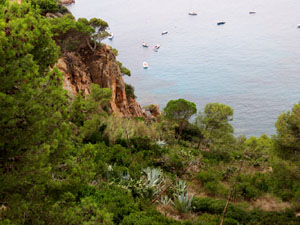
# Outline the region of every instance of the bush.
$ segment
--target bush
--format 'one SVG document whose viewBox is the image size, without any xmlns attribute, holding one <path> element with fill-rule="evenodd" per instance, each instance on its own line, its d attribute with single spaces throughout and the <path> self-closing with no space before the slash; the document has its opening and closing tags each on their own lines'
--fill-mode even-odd
<svg viewBox="0 0 300 225">
<path fill-rule="evenodd" d="M 221 162 L 228 163 L 232 160 L 232 158 L 228 151 L 218 150 L 212 150 L 208 152 L 202 152 L 204 159 L 208 159 L 210 162 L 217 163 Z"/>
<path fill-rule="evenodd" d="M 193 202 L 192 203 L 192 210 L 197 213 L 201 212 L 215 214 L 221 215 L 224 209 L 226 202 L 225 200 L 217 200 L 209 198 L 194 198 Z M 246 223 L 248 217 L 247 212 L 231 204 L 229 204 L 229 205 L 226 218 L 230 218 L 240 222 L 242 223 Z"/>
<path fill-rule="evenodd" d="M 59 7 L 56 0 L 31 0 L 31 4 L 36 8 L 40 8 L 42 14 L 47 14 L 45 13 L 50 12 L 52 13 L 57 12 L 59 11 Z"/>
<path fill-rule="evenodd" d="M 156 211 L 154 210 L 147 210 L 149 211 L 144 211 L 133 213 L 128 216 L 125 217 L 121 224 L 122 225 L 179 225 L 182 223 L 181 222 L 169 219 L 163 216 Z"/>
<path fill-rule="evenodd" d="M 208 170 L 210 171 L 202 171 L 198 173 L 196 177 L 200 182 L 203 185 L 205 185 L 207 182 L 218 181 L 218 176 L 216 171 Z"/>
<path fill-rule="evenodd" d="M 228 192 L 227 188 L 221 183 L 218 181 L 210 181 L 208 182 L 204 185 L 205 192 L 206 191 L 209 195 L 213 196 L 226 197 Z"/>
<path fill-rule="evenodd" d="M 125 83 L 125 90 L 127 98 L 131 98 L 135 99 L 136 97 L 135 93 L 134 92 L 134 87 L 132 85 L 128 84 Z"/>
<path fill-rule="evenodd" d="M 248 225 L 253 225 L 259 224 L 266 225 L 275 225 L 273 224 L 280 225 L 296 225 L 300 224 L 300 217 L 296 217 L 294 211 L 292 210 L 288 210 L 280 212 L 267 212 L 256 210 L 254 210 L 250 213 Z"/>
<path fill-rule="evenodd" d="M 238 182 L 236 186 L 234 196 L 235 194 L 235 198 L 244 198 L 242 199 L 249 200 L 254 199 L 260 196 L 265 192 L 268 190 L 268 185 L 265 174 L 256 173 L 255 175 L 251 177 L 252 176 L 248 174 L 246 175 L 242 175 L 238 178 Z"/>
<path fill-rule="evenodd" d="M 127 216 L 132 213 L 138 211 L 138 205 L 134 200 L 132 196 L 125 190 L 121 188 L 112 186 L 104 186 L 100 189 L 97 189 L 89 186 L 84 189 L 83 189 L 78 197 L 83 198 L 83 197 L 87 197 L 89 196 L 93 198 L 97 204 L 99 208 L 105 208 L 109 213 L 113 213 L 113 219 L 114 223 L 119 224 L 120 224 L 123 219 L 123 217 Z"/>
</svg>

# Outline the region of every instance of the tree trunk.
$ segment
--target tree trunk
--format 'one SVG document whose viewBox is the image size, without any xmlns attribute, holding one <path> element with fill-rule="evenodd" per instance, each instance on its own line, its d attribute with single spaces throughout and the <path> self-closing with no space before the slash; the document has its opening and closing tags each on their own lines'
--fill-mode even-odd
<svg viewBox="0 0 300 225">
<path fill-rule="evenodd" d="M 225 224 L 224 223 L 224 222 L 226 215 L 229 204 L 231 199 L 234 192 L 235 187 L 237 183 L 238 178 L 240 175 L 244 162 L 244 160 L 242 160 L 241 163 L 238 173 L 234 182 L 231 189 L 229 194 L 227 200 L 226 204 L 224 208 L 220 224 L 221 225 Z"/>
<path fill-rule="evenodd" d="M 183 124 L 181 121 L 179 124 L 179 135 L 178 140 L 181 140 L 182 136 L 183 128 Z"/>
</svg>

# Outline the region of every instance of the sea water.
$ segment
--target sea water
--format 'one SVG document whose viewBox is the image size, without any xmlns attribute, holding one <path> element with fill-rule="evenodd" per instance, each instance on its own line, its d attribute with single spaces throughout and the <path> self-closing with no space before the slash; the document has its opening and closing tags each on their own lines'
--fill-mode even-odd
<svg viewBox="0 0 300 225">
<path fill-rule="evenodd" d="M 133 76 L 125 77 L 125 81 L 133 85 L 140 104 L 145 105 L 153 103 L 158 104 L 162 110 L 169 100 L 181 98 L 197 103 L 198 110 L 202 110 L 208 102 L 219 102 L 231 106 L 234 110 L 234 119 L 232 123 L 237 135 L 251 135 L 272 134 L 276 132 L 274 125 L 279 115 L 287 111 L 300 100 L 300 29 L 296 28 L 300 21 L 300 0 L 100 0 L 76 0 L 75 4 L 68 7 L 76 18 L 84 17 L 88 18 L 97 17 L 107 21 L 110 26 L 110 32 L 114 32 L 114 40 L 104 42 L 119 50 L 118 60 L 131 70 Z M 160 43 L 161 47 L 157 52 L 153 51 L 153 46 Z M 196 11 L 198 16 L 188 16 L 189 11 Z M 143 68 L 143 61 L 148 62 L 149 66 L 147 70 Z M 148 43 L 149 48 L 142 48 L 142 41 Z M 227 22 L 222 26 L 216 26 L 221 21 Z M 160 35 L 164 31 L 168 31 L 168 35 Z M 250 11 L 257 11 L 252 16 Z"/>
</svg>

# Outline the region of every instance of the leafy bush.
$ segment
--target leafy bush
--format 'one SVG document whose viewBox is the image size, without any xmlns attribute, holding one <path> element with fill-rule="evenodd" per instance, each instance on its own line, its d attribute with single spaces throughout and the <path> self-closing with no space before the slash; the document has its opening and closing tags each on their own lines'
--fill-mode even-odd
<svg viewBox="0 0 300 225">
<path fill-rule="evenodd" d="M 232 161 L 232 157 L 228 151 L 220 150 L 212 150 L 208 152 L 202 152 L 204 159 L 208 159 L 210 162 L 218 164 L 220 162 L 228 163 Z"/>
<path fill-rule="evenodd" d="M 132 85 L 128 84 L 125 83 L 125 90 L 127 98 L 131 98 L 135 99 L 136 97 L 136 95 L 134 93 L 134 87 Z"/>
<path fill-rule="evenodd" d="M 213 170 L 215 171 L 210 170 L 208 171 L 201 171 L 197 174 L 196 178 L 199 180 L 202 185 L 204 185 L 208 182 L 214 181 L 218 181 L 218 176 L 217 171 Z"/>
<path fill-rule="evenodd" d="M 226 202 L 225 200 L 217 200 L 209 198 L 194 198 L 193 202 L 192 203 L 192 210 L 197 213 L 202 212 L 221 215 L 224 209 Z M 230 204 L 229 205 L 226 218 L 231 218 L 242 223 L 246 222 L 248 217 L 248 213 L 243 210 Z"/>
<path fill-rule="evenodd" d="M 42 14 L 46 14 L 48 12 L 52 13 L 60 11 L 59 10 L 59 6 L 57 2 L 57 0 L 31 0 L 31 4 L 36 8 L 40 8 Z"/>
<path fill-rule="evenodd" d="M 117 62 L 120 68 L 122 74 L 124 74 L 128 76 L 131 76 L 131 72 L 128 68 L 124 67 L 122 63 L 118 61 L 119 62 Z"/>
<path fill-rule="evenodd" d="M 256 210 L 254 210 L 250 212 L 248 225 L 253 225 L 259 224 L 268 225 L 275 225 L 273 224 L 280 225 L 296 225 L 300 224 L 300 217 L 296 217 L 294 211 L 292 210 L 288 210 L 280 212 L 267 212 Z"/>
<path fill-rule="evenodd" d="M 227 188 L 224 185 L 218 181 L 210 181 L 204 184 L 206 185 L 203 186 L 208 195 L 213 196 L 226 197 L 228 192 Z"/>
<path fill-rule="evenodd" d="M 167 218 L 162 216 L 161 214 L 156 211 L 152 210 L 147 210 L 149 211 L 144 211 L 133 213 L 128 216 L 125 217 L 121 224 L 122 225 L 179 225 L 182 223 L 181 222 L 173 220 Z"/>
<path fill-rule="evenodd" d="M 119 224 L 124 219 L 122 218 L 132 213 L 138 211 L 138 205 L 134 200 L 132 196 L 125 190 L 124 189 L 113 186 L 104 186 L 100 189 L 97 189 L 93 187 L 86 187 L 80 194 L 80 198 L 90 196 L 97 204 L 99 208 L 107 208 L 105 209 L 109 211 L 108 212 L 113 214 L 113 222 Z"/>
</svg>

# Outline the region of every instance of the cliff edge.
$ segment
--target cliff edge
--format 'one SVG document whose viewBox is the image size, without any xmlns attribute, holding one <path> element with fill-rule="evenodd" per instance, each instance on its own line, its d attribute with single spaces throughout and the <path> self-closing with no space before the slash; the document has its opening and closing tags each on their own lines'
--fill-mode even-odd
<svg viewBox="0 0 300 225">
<path fill-rule="evenodd" d="M 112 111 L 121 116 L 130 118 L 135 117 L 147 117 L 146 113 L 135 99 L 126 95 L 125 84 L 118 64 L 115 56 L 108 46 L 102 44 L 97 50 L 93 52 L 87 47 L 80 50 L 77 54 L 70 52 L 65 53 L 63 57 L 60 58 L 56 66 L 64 73 L 64 88 L 69 91 L 71 97 L 81 92 L 84 95 L 88 95 L 90 92 L 91 83 L 99 84 L 101 88 L 110 88 L 112 91 L 112 98 L 110 103 Z"/>
</svg>

